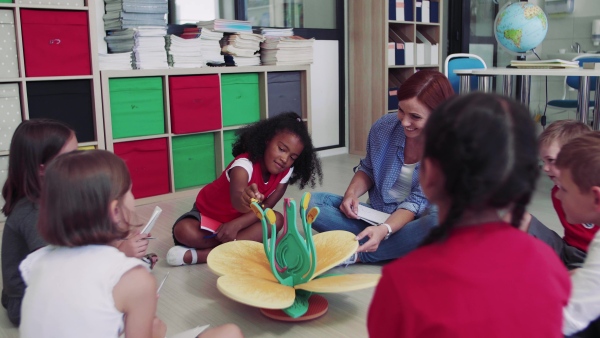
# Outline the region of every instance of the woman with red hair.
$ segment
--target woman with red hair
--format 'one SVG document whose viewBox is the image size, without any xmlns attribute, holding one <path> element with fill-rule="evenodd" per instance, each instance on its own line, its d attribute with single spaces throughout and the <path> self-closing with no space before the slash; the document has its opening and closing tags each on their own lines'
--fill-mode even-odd
<svg viewBox="0 0 600 338">
<path fill-rule="evenodd" d="M 397 115 L 387 114 L 374 123 L 369 133 L 366 155 L 355 169 L 355 173 L 343 197 L 329 193 L 313 193 L 309 207 L 318 206 L 321 214 L 313 224 L 313 228 L 320 232 L 335 230 L 345 230 L 356 234 L 360 245 L 356 253 L 344 263 L 349 264 L 360 262 L 370 263 L 398 258 L 415 249 L 423 240 L 437 223 L 437 210 L 431 208 L 419 185 L 419 167 L 424 144 L 422 131 L 431 112 L 439 105 L 454 94 L 451 84 L 443 74 L 437 71 L 423 70 L 414 74 L 402 84 L 397 94 L 399 101 Z M 377 225 L 370 225 L 358 217 L 358 204 L 389 214 L 386 221 Z M 358 198 L 367 192 L 369 193 L 369 203 L 359 203 Z"/>
</svg>

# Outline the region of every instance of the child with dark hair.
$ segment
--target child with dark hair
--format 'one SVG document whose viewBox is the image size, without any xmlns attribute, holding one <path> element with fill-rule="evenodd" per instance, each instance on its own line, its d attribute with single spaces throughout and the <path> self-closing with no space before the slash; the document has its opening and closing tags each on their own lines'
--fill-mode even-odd
<svg viewBox="0 0 600 338">
<path fill-rule="evenodd" d="M 74 132 L 67 126 L 57 121 L 41 119 L 35 119 L 22 122 L 16 129 L 11 140 L 7 181 L 3 184 L 2 195 L 6 202 L 1 211 L 7 216 L 2 237 L 2 250 L 1 254 L 3 283 L 2 296 L 2 305 L 6 308 L 9 320 L 15 325 L 19 326 L 21 315 L 21 304 L 25 290 L 25 285 L 18 269 L 19 265 L 28 254 L 46 245 L 46 243 L 39 235 L 35 225 L 38 219 L 38 203 L 41 193 L 42 177 L 46 166 L 57 155 L 77 149 L 77 140 Z"/>
<path fill-rule="evenodd" d="M 558 188 L 555 184 L 551 192 L 551 200 L 560 222 L 564 229 L 564 234 L 563 238 L 540 222 L 536 217 L 526 213 L 521 224 L 521 229 L 550 245 L 568 268 L 572 269 L 578 267 L 585 259 L 589 244 L 600 227 L 594 224 L 572 224 L 567 221 L 561 202 L 556 198 Z M 577 137 L 590 132 L 591 128 L 586 124 L 573 120 L 559 120 L 551 124 L 539 135 L 538 142 L 540 155 L 544 164 L 542 169 L 552 181 L 556 183 L 558 172 L 555 162 L 562 146 Z"/>
<path fill-rule="evenodd" d="M 209 252 L 219 244 L 240 239 L 258 241 L 262 241 L 262 225 L 250 208 L 251 201 L 256 200 L 267 208 L 273 208 L 284 194 L 289 184 L 297 184 L 301 189 L 308 185 L 314 188 L 317 178 L 321 184 L 322 178 L 321 166 L 307 129 L 304 123 L 296 113 L 288 112 L 247 126 L 239 130 L 232 151 L 235 158 L 217 179 L 201 189 L 191 210 L 180 217 L 173 226 L 173 236 L 175 244 L 167 254 L 167 262 L 175 266 L 200 263 L 205 263 Z M 215 234 L 200 228 L 203 218 L 221 224 Z M 283 224 L 283 216 L 276 211 L 278 232 Z"/>
<path fill-rule="evenodd" d="M 574 139 L 563 145 L 556 159 L 555 165 L 558 176 L 556 181 L 558 188 L 556 196 L 560 201 L 567 221 L 572 224 L 600 224 L 600 132 L 594 131 Z M 569 302 L 564 312 L 563 333 L 568 336 L 577 333 L 572 337 L 598 337 L 600 333 L 600 299 L 597 295 L 600 295 L 600 232 L 596 232 L 589 246 L 586 258 L 581 268 L 574 270 L 571 276 L 573 287 Z"/>
<path fill-rule="evenodd" d="M 8 176 L 2 190 L 3 197 L 6 201 L 2 211 L 7 217 L 2 235 L 2 250 L 1 254 L 3 283 L 2 298 L 2 304 L 7 310 L 8 317 L 13 324 L 18 326 L 20 321 L 21 303 L 24 294 L 25 286 L 18 269 L 19 264 L 30 253 L 46 245 L 45 241 L 40 236 L 36 228 L 39 212 L 38 206 L 45 169 L 51 160 L 58 155 L 76 150 L 78 145 L 74 131 L 62 123 L 57 121 L 46 119 L 33 119 L 22 122 L 16 129 L 11 140 L 8 171 Z M 119 242 L 119 249 L 129 256 L 140 258 L 144 256 L 149 242 L 141 239 L 144 235 L 136 235 Z"/>
<path fill-rule="evenodd" d="M 38 229 L 41 236 L 49 245 L 30 254 L 19 267 L 27 287 L 23 301 L 20 336 L 24 338 L 48 336 L 53 337 L 118 337 L 122 332 L 127 337 L 142 337 L 165 338 L 166 325 L 155 316 L 157 306 L 156 281 L 141 260 L 129 257 L 115 247 L 132 231 L 131 216 L 134 211 L 134 200 L 130 175 L 124 162 L 114 154 L 103 150 L 71 152 L 57 157 L 46 170 L 40 202 Z M 232 326 L 227 329 L 234 337 L 241 336 L 238 327 Z"/>
<path fill-rule="evenodd" d="M 533 194 L 538 173 L 537 152 L 534 123 L 524 107 L 508 99 L 490 94 L 477 93 L 450 99 L 432 113 L 425 127 L 425 142 L 420 181 L 424 193 L 439 209 L 439 223 L 422 246 L 411 253 L 385 266 L 371 304 L 368 316 L 368 329 L 371 337 L 545 337 L 561 337 L 562 309 L 568 299 L 570 284 L 567 270 L 548 246 L 517 229 L 521 218 Z M 514 222 L 510 224 L 503 221 L 498 213 L 505 209 L 511 209 Z"/>
</svg>

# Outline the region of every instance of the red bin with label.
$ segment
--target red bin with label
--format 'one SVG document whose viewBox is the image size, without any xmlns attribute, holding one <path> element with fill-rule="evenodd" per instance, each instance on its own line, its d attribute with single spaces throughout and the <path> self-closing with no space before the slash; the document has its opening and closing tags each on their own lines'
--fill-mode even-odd
<svg viewBox="0 0 600 338">
<path fill-rule="evenodd" d="M 21 19 L 26 77 L 59 76 L 91 75 L 91 63 L 88 18 L 88 13 L 84 11 L 64 11 L 21 9 Z"/>
</svg>

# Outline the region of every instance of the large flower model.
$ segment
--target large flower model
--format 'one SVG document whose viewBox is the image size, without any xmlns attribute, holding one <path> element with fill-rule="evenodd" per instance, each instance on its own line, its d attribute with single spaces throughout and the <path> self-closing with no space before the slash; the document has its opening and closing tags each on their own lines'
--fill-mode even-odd
<svg viewBox="0 0 600 338">
<path fill-rule="evenodd" d="M 216 274 L 220 276 L 217 281 L 217 287 L 225 296 L 244 304 L 264 309 L 280 309 L 292 318 L 299 318 L 309 310 L 309 299 L 313 292 L 320 293 L 346 292 L 375 286 L 380 278 L 380 274 L 354 274 L 325 276 L 323 273 L 338 265 L 354 253 L 359 248 L 354 234 L 346 231 L 333 231 L 321 233 L 311 236 L 311 225 L 319 214 L 319 208 L 312 208 L 307 214 L 306 209 L 310 199 L 310 193 L 305 193 L 301 201 L 300 212 L 305 238 L 301 236 L 296 225 L 296 202 L 288 197 L 284 201 L 284 227 L 276 241 L 275 212 L 268 208 L 264 210 L 256 203 L 252 203 L 253 210 L 262 223 L 263 231 L 263 243 L 251 241 L 236 241 L 225 243 L 212 250 L 207 259 L 207 265 Z M 271 239 L 268 238 L 268 228 L 270 224 Z"/>
</svg>

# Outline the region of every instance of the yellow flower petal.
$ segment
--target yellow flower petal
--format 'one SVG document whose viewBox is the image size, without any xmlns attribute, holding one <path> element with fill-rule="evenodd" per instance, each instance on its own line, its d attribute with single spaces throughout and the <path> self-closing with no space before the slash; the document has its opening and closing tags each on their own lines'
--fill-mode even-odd
<svg viewBox="0 0 600 338">
<path fill-rule="evenodd" d="M 359 245 L 355 235 L 347 231 L 336 230 L 320 233 L 313 236 L 314 241 L 317 254 L 317 267 L 312 279 L 316 277 L 341 263 L 353 254 L 357 249 Z"/>
<path fill-rule="evenodd" d="M 353 291 L 376 286 L 381 276 L 380 274 L 350 274 L 346 275 L 343 275 L 319 278 L 318 279 L 314 279 L 306 283 L 293 286 L 297 289 L 300 289 L 312 292 L 325 293 L 336 293 Z"/>
<path fill-rule="evenodd" d="M 295 295 L 295 290 L 291 287 L 282 285 L 277 282 L 269 281 L 248 276 L 232 275 L 227 275 L 220 277 L 217 281 L 217 287 L 224 295 L 238 302 L 255 307 L 269 309 L 283 309 L 289 307 L 294 303 Z"/>
<path fill-rule="evenodd" d="M 253 277 L 276 282 L 277 280 L 272 274 L 269 263 L 264 252 L 264 247 L 262 243 L 251 241 L 244 241 L 236 241 L 225 243 L 214 248 L 207 257 L 207 264 L 211 271 L 220 276 L 227 275 L 234 275 L 253 276 Z"/>
</svg>

